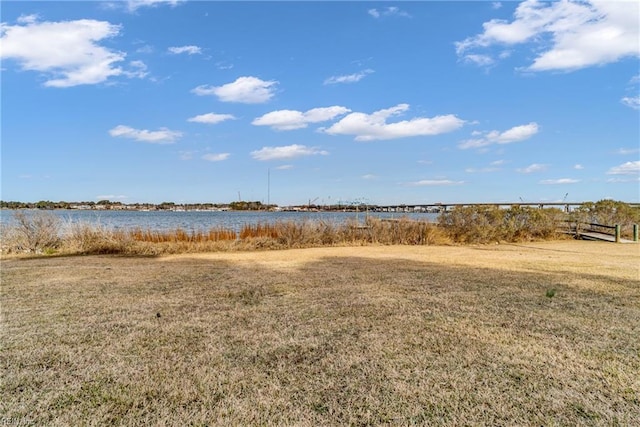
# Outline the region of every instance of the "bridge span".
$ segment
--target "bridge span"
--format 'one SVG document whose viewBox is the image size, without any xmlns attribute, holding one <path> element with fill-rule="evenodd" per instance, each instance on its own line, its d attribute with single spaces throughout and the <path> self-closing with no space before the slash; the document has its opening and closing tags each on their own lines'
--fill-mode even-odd
<svg viewBox="0 0 640 427">
<path fill-rule="evenodd" d="M 590 202 L 517 202 L 509 203 L 501 202 L 499 203 L 444 203 L 422 204 L 375 205 L 367 207 L 369 210 L 377 212 L 428 212 L 437 213 L 446 212 L 457 207 L 482 206 L 492 206 L 500 208 L 508 208 L 516 206 L 521 207 L 530 207 L 542 209 L 552 207 L 559 208 L 566 212 L 570 212 L 579 207 Z M 640 208 L 640 203 L 629 203 L 630 207 Z"/>
</svg>

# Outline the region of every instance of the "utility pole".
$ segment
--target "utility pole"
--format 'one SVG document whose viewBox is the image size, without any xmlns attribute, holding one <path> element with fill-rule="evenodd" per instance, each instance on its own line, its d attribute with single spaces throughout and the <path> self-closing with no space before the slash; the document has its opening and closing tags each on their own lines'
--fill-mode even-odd
<svg viewBox="0 0 640 427">
<path fill-rule="evenodd" d="M 270 168 L 268 168 L 268 192 L 267 203 L 267 207 L 269 210 L 270 202 Z"/>
</svg>

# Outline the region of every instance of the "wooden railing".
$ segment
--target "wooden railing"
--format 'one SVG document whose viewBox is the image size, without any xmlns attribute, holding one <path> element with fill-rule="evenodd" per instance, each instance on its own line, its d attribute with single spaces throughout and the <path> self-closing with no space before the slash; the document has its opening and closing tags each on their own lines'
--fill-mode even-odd
<svg viewBox="0 0 640 427">
<path fill-rule="evenodd" d="M 613 241 L 617 242 L 617 243 L 621 241 L 621 226 L 618 224 L 612 225 L 608 225 L 596 223 L 588 223 L 570 220 L 566 220 L 568 233 L 575 235 L 577 237 L 582 237 L 586 235 L 586 233 L 596 233 L 601 235 L 613 237 Z M 633 231 L 632 238 L 634 242 L 638 242 L 639 240 L 638 224 L 633 224 Z"/>
</svg>

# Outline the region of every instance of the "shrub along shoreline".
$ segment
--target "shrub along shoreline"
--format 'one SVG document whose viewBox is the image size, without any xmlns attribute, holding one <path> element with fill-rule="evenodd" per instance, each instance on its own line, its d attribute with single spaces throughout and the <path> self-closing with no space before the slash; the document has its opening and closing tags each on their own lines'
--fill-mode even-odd
<svg viewBox="0 0 640 427">
<path fill-rule="evenodd" d="M 28 216 L 20 211 L 15 214 L 15 225 L 2 230 L 1 254 L 85 255 L 90 254 L 152 255 L 219 251 L 281 249 L 327 246 L 368 245 L 430 245 L 475 244 L 551 240 L 566 238 L 567 223 L 592 222 L 603 224 L 620 224 L 624 235 L 629 233 L 633 223 L 640 223 L 640 211 L 622 202 L 604 200 L 599 202 L 585 205 L 569 214 L 555 208 L 543 209 L 515 206 L 505 210 L 491 205 L 459 207 L 440 215 L 438 223 L 414 220 L 404 217 L 393 221 L 368 216 L 363 224 L 355 221 L 339 224 L 317 221 L 261 223 L 244 225 L 239 232 L 219 227 L 203 231 L 186 231 L 182 229 L 159 231 L 148 229 L 114 230 L 107 227 L 85 223 L 62 224 L 59 218 L 47 211 Z"/>
</svg>

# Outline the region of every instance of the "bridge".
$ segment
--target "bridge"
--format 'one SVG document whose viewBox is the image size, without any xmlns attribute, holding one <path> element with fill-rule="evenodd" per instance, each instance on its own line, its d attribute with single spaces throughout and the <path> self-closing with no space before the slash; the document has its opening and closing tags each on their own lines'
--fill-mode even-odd
<svg viewBox="0 0 640 427">
<path fill-rule="evenodd" d="M 589 202 L 514 202 L 512 203 L 500 202 L 498 203 L 444 203 L 422 204 L 377 205 L 369 205 L 368 210 L 376 212 L 428 212 L 437 213 L 446 212 L 451 209 L 458 207 L 483 206 L 494 206 L 499 208 L 522 207 L 531 207 L 543 209 L 549 207 L 560 208 L 565 212 L 569 212 Z M 628 205 L 634 208 L 640 208 L 640 203 L 628 203 Z"/>
</svg>

